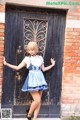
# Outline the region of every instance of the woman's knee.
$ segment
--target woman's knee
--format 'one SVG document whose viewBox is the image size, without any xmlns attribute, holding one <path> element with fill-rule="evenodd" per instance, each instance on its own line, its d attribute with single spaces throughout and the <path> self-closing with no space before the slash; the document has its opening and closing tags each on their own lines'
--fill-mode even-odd
<svg viewBox="0 0 80 120">
<path fill-rule="evenodd" d="M 40 102 L 41 104 L 41 94 L 40 96 L 39 92 L 33 92 L 35 93 L 31 93 L 31 95 L 34 101 L 39 104 Z"/>
<path fill-rule="evenodd" d="M 42 103 L 41 102 L 41 99 L 42 98 L 38 97 L 35 99 L 33 100 L 38 104 Z"/>
<path fill-rule="evenodd" d="M 40 104 L 41 103 L 41 99 L 42 98 L 38 99 L 38 103 Z"/>
</svg>

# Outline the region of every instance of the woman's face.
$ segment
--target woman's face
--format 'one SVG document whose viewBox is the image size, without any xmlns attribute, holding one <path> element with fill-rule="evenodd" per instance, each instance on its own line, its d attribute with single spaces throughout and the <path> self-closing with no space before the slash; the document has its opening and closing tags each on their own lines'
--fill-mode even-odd
<svg viewBox="0 0 80 120">
<path fill-rule="evenodd" d="M 29 54 L 33 56 L 33 55 L 37 55 L 36 54 L 35 50 L 29 50 L 29 52 L 28 50 Z"/>
</svg>

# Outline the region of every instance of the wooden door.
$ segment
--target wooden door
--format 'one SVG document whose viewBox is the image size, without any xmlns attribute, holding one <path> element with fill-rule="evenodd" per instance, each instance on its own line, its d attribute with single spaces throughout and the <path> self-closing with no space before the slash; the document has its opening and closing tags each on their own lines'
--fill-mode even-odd
<svg viewBox="0 0 80 120">
<path fill-rule="evenodd" d="M 25 7 L 21 7 L 9 5 L 7 5 L 6 8 L 6 15 L 5 34 L 5 55 L 7 62 L 18 65 L 25 56 L 25 52 L 26 48 L 28 42 L 36 39 L 36 40 L 38 44 L 40 53 L 44 58 L 45 66 L 49 65 L 50 63 L 50 57 L 54 57 L 56 64 L 51 70 L 44 73 L 46 79 L 49 87 L 49 90 L 43 93 L 41 109 L 39 115 L 41 117 L 59 117 L 60 115 L 60 104 L 62 76 L 63 55 L 64 40 L 65 24 L 66 15 L 66 11 L 60 10 L 45 9 Z M 23 84 L 28 73 L 28 71 L 25 67 L 21 70 L 17 71 L 17 72 L 5 66 L 4 69 L 3 86 L 2 103 L 2 107 L 8 107 L 12 108 L 13 112 L 13 117 L 18 116 L 18 117 L 22 116 L 25 117 L 26 113 L 25 111 L 27 107 L 31 104 L 32 99 L 29 93 L 23 93 L 21 90 Z"/>
</svg>

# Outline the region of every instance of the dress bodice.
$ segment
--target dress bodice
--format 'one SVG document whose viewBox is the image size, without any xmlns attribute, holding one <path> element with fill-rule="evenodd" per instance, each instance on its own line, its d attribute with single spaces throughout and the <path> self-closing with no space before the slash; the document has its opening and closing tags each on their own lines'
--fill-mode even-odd
<svg viewBox="0 0 80 120">
<path fill-rule="evenodd" d="M 35 66 L 30 63 L 29 70 L 41 70 L 41 67 L 39 66 Z"/>
<path fill-rule="evenodd" d="M 31 57 L 30 60 L 30 65 L 28 69 L 31 70 L 41 70 L 41 66 L 36 66 L 32 64 Z M 40 57 L 39 59 L 41 60 Z"/>
<path fill-rule="evenodd" d="M 35 56 L 27 56 L 24 58 L 24 62 L 25 62 L 27 68 L 29 69 L 31 63 L 33 66 L 42 66 L 43 63 L 44 65 L 44 61 L 42 57 L 43 56 L 37 55 Z"/>
</svg>

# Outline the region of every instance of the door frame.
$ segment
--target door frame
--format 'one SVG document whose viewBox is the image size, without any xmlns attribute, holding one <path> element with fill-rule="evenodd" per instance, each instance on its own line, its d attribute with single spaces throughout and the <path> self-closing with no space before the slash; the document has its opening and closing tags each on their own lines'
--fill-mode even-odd
<svg viewBox="0 0 80 120">
<path fill-rule="evenodd" d="M 9 74 L 11 70 L 13 74 L 11 75 L 13 80 L 14 80 L 14 77 L 15 71 L 12 70 L 7 68 L 8 67 L 4 67 L 3 78 L 3 83 L 2 90 L 3 88 L 2 101 L 2 105 L 1 103 L 2 108 L 10 108 L 15 109 L 15 106 L 13 105 L 14 103 L 13 96 L 12 96 L 14 91 L 14 84 L 13 87 L 12 86 L 9 86 L 8 84 L 10 83 L 6 81 L 6 78 L 7 74 L 5 74 L 5 70 L 6 72 L 8 69 Z M 65 14 L 65 16 L 67 11 L 66 10 L 62 10 L 54 9 L 56 10 L 52 9 L 40 8 L 28 7 L 27 8 L 28 12 L 30 9 L 31 8 L 33 12 L 34 11 L 37 10 L 35 11 L 40 10 L 40 12 L 44 12 L 45 10 L 49 13 L 61 14 Z M 5 31 L 5 41 L 6 40 L 5 43 L 5 47 L 6 48 L 4 49 L 7 49 L 8 45 L 6 45 L 8 41 L 6 39 L 7 39 L 9 38 L 6 38 L 6 34 L 9 34 L 7 33 L 9 32 L 6 33 L 6 29 Z M 8 60 L 9 54 L 12 54 L 10 53 L 12 52 L 8 53 L 9 50 L 6 51 L 6 50 L 5 51 L 5 54 L 7 58 L 7 62 Z M 60 104 L 58 108 L 57 107 L 58 114 L 54 116 L 57 117 L 57 116 L 60 117 L 60 116 L 59 112 L 60 114 Z M 10 5 L 8 4 L 7 3 L 6 8 L 9 7 L 15 8 L 14 7 L 14 5 Z M 20 10 L 25 9 L 26 11 L 26 7 L 24 6 L 23 5 L 21 9 L 20 7 Z M 15 62 L 11 59 L 10 60 L 11 63 L 13 61 L 13 63 Z M 11 88 L 12 87 L 12 89 L 12 91 L 9 91 L 10 88 L 11 89 Z M 7 84 L 9 87 L 9 88 L 7 87 L 5 87 Z M 15 6 L 16 10 L 18 6 Z M 5 100 L 5 97 L 7 97 L 7 100 Z M 45 105 L 44 107 L 41 109 L 45 109 Z M 51 116 L 52 118 L 54 115 Z M 13 82 L 12 82 L 13 84 L 15 83 Z M 15 117 L 14 114 L 13 117 Z M 47 117 L 51 117 L 49 116 L 47 116 Z M 54 107 L 55 109 L 55 104 Z M 63 43 L 62 45 L 64 45 Z M 6 93 L 5 91 L 6 89 Z M 44 115 L 43 117 L 45 117 Z M 48 111 L 48 108 L 47 109 Z M 23 116 L 24 118 L 24 115 Z"/>
</svg>

